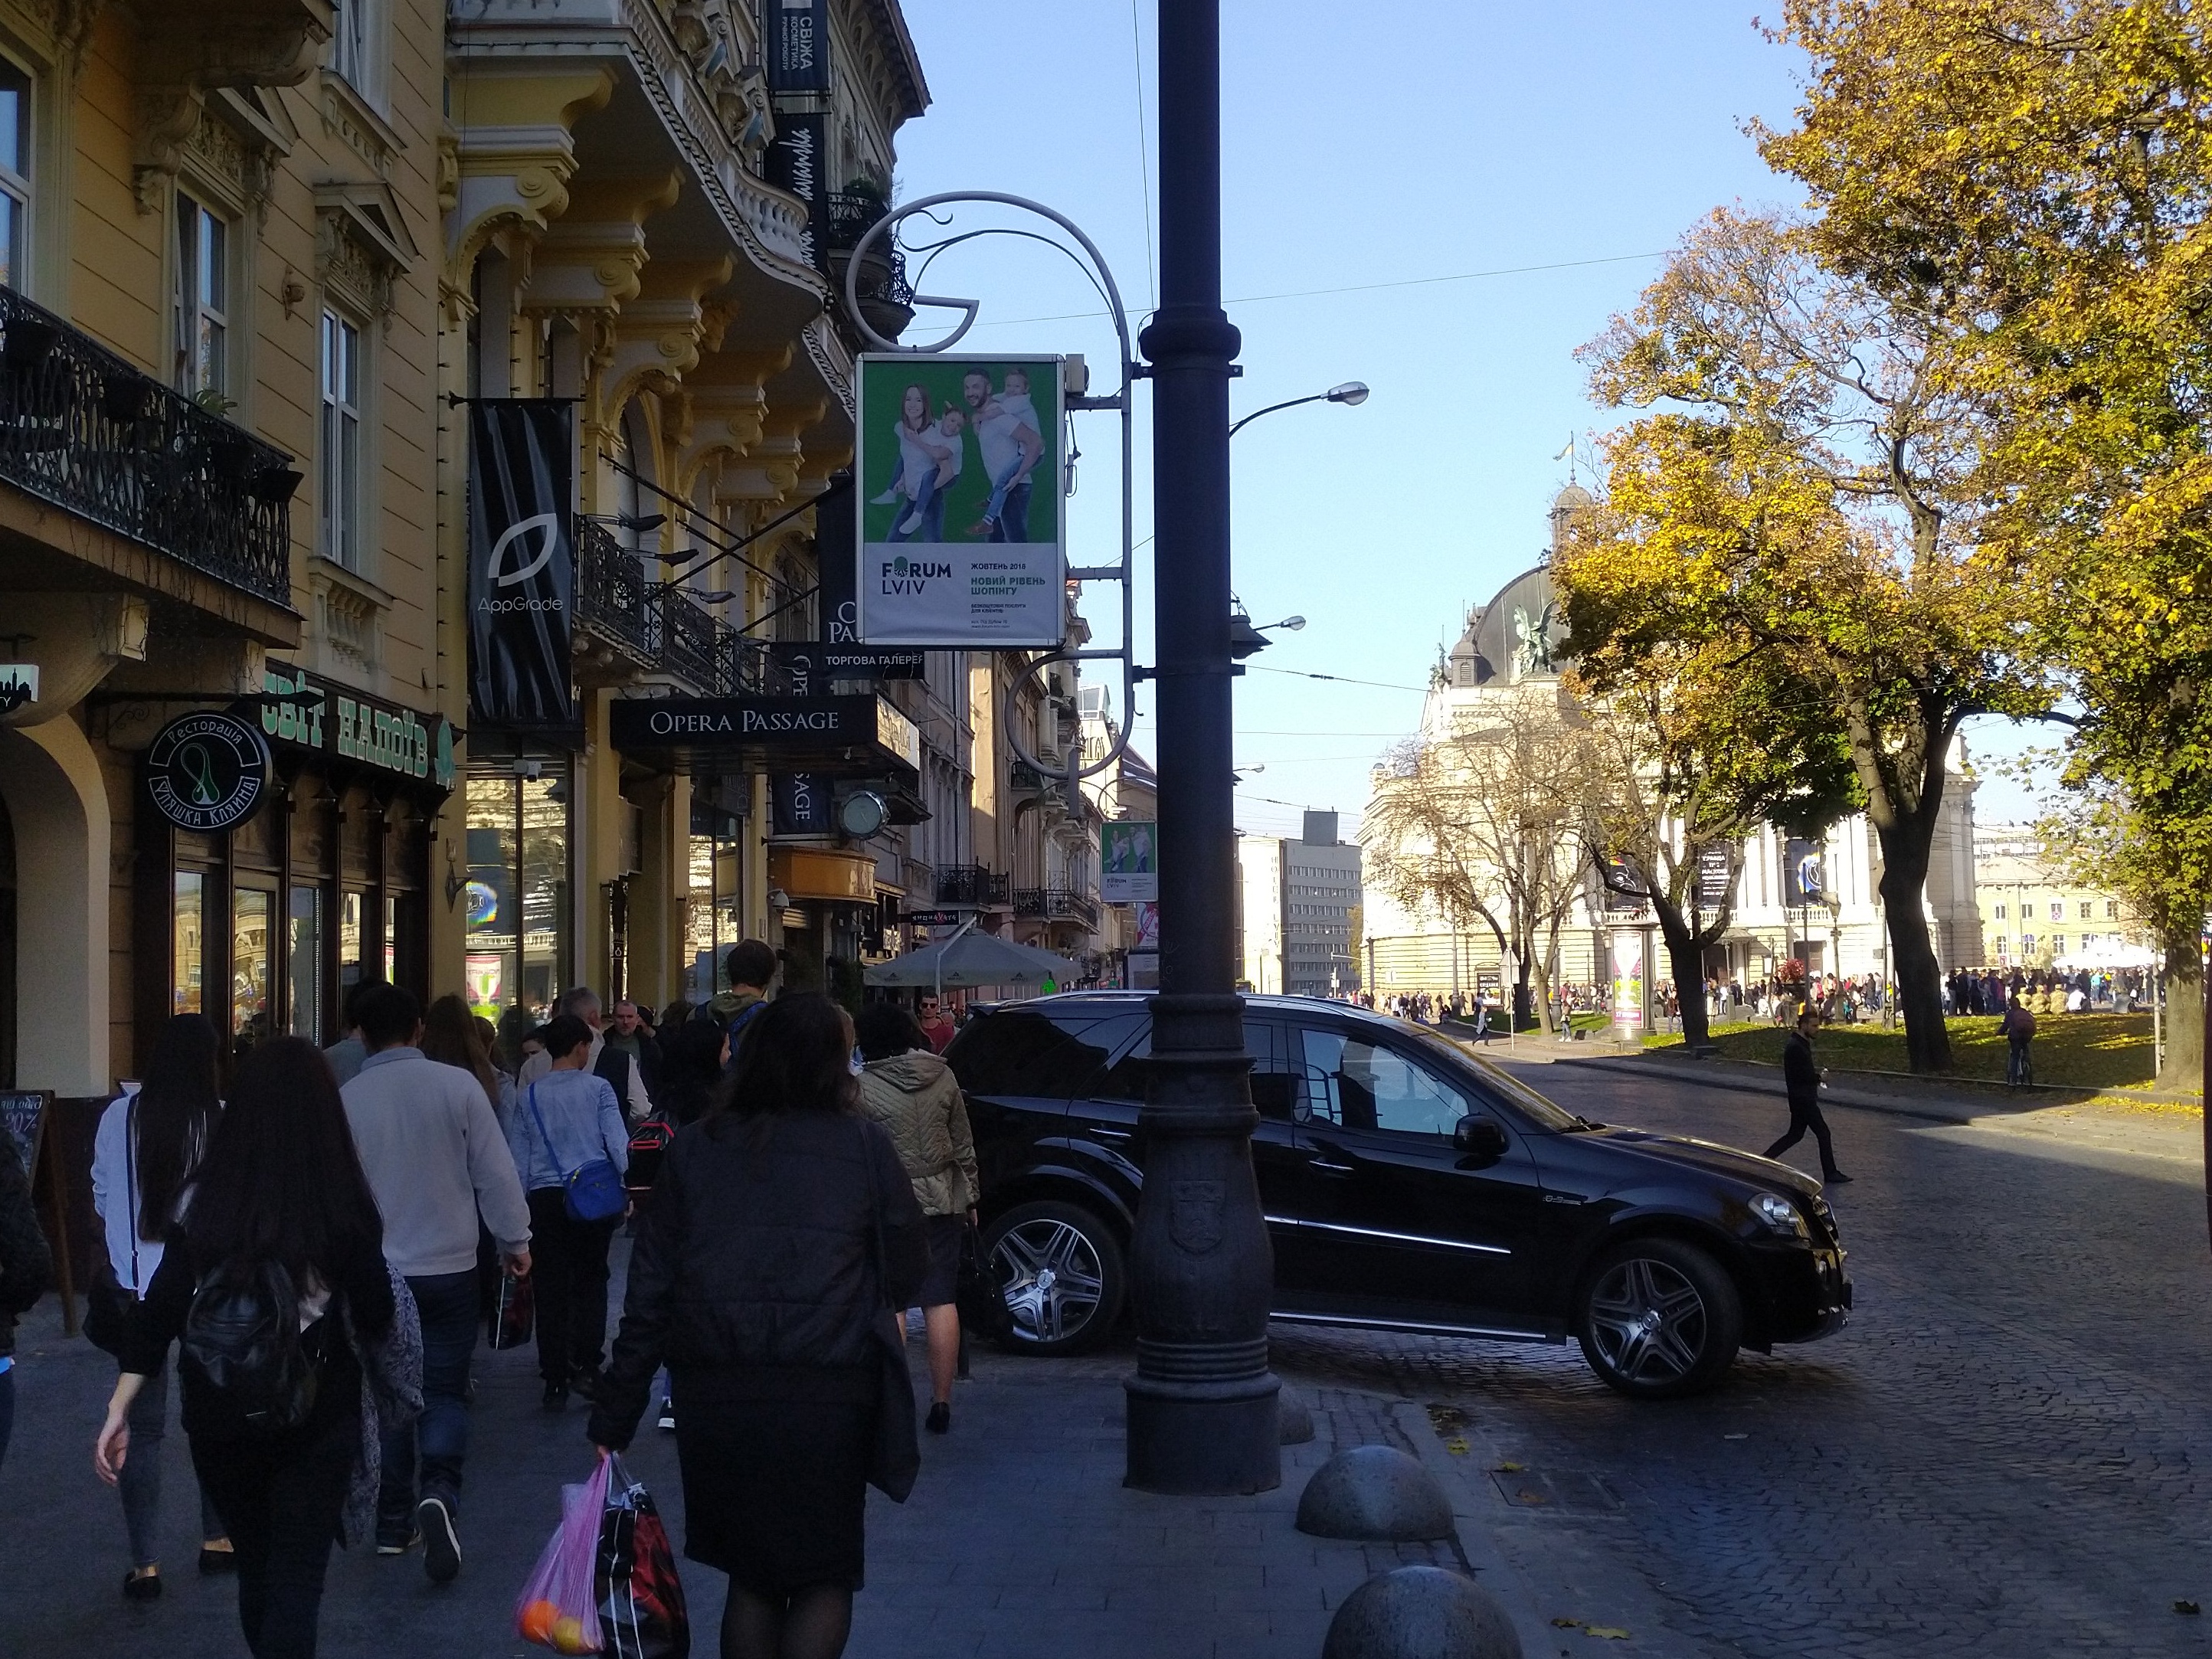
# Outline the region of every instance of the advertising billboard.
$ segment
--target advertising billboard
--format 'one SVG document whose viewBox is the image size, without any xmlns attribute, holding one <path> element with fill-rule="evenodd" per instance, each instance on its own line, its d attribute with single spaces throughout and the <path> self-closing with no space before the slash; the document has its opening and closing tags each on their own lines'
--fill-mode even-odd
<svg viewBox="0 0 2212 1659">
<path fill-rule="evenodd" d="M 860 360 L 855 502 L 859 530 L 858 644 L 962 648 L 1054 647 L 1062 644 L 1066 626 L 1061 368 L 1057 357 L 895 354 L 864 356 Z"/>
<path fill-rule="evenodd" d="M 1156 903 L 1159 896 L 1156 823 L 1122 821 L 1101 824 L 1100 900 L 1109 903 Z"/>
</svg>

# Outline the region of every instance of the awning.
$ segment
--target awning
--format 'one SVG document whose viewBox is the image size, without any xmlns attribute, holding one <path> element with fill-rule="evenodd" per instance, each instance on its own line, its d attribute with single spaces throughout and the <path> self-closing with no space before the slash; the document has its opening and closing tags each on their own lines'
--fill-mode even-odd
<svg viewBox="0 0 2212 1659">
<path fill-rule="evenodd" d="M 964 988 L 1066 984 L 1079 975 L 1077 964 L 1046 951 L 979 932 L 967 932 L 945 943 L 920 949 L 865 969 L 865 982 L 878 987 L 921 986 Z"/>
<path fill-rule="evenodd" d="M 896 783 L 918 782 L 921 755 L 920 732 L 901 711 L 879 696 L 617 697 L 611 705 L 610 735 L 616 748 L 626 756 L 662 762 L 700 773 L 804 772 L 828 777 L 888 777 Z"/>
</svg>

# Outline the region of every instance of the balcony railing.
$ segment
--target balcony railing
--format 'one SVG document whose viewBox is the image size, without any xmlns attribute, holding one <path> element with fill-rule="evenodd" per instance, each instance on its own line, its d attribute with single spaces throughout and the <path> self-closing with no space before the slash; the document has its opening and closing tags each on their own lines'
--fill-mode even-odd
<svg viewBox="0 0 2212 1659">
<path fill-rule="evenodd" d="M 289 503 L 301 478 L 285 453 L 159 383 L 53 314 L 0 287 L 0 479 L 57 507 L 167 555 L 183 565 L 279 605 L 290 604 Z"/>
<path fill-rule="evenodd" d="M 623 544 L 605 526 L 584 518 L 576 526 L 578 622 L 621 652 L 643 672 L 669 673 L 705 694 L 726 696 L 763 689 L 763 652 L 680 590 L 663 587 L 647 579 L 643 556 Z"/>
<path fill-rule="evenodd" d="M 935 896 L 938 905 L 983 907 L 992 905 L 1005 905 L 1010 902 L 1010 875 L 975 866 L 940 867 L 935 877 Z"/>
<path fill-rule="evenodd" d="M 1017 890 L 1013 896 L 1013 909 L 1017 917 L 1076 921 L 1094 928 L 1098 921 L 1097 902 L 1080 892 L 1063 888 Z"/>
<path fill-rule="evenodd" d="M 913 319 L 914 290 L 908 276 L 904 255 L 890 234 L 872 242 L 854 286 L 860 309 L 871 325 L 887 337 L 896 338 Z M 827 198 L 828 218 L 823 241 L 832 281 L 842 288 L 851 251 L 886 214 L 885 204 L 875 197 L 857 193 L 832 193 Z"/>
</svg>

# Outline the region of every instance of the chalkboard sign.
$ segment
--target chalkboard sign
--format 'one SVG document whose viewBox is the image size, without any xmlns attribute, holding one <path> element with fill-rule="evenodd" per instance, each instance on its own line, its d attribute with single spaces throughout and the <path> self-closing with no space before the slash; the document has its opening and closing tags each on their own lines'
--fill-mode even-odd
<svg viewBox="0 0 2212 1659">
<path fill-rule="evenodd" d="M 52 1097 L 49 1091 L 0 1091 L 0 1122 L 13 1140 L 26 1176 L 34 1181 L 38 1172 L 38 1162 L 46 1111 Z"/>
</svg>

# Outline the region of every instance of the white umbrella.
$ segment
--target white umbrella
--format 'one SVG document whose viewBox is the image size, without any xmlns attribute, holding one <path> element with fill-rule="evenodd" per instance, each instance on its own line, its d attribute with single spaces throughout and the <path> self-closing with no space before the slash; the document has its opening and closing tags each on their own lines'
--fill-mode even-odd
<svg viewBox="0 0 2212 1659">
<path fill-rule="evenodd" d="M 1077 964 L 1042 950 L 965 928 L 949 941 L 914 951 L 865 969 L 866 983 L 879 987 L 965 988 L 1066 983 L 1078 975 Z"/>
</svg>

